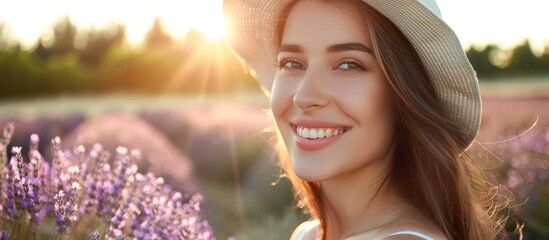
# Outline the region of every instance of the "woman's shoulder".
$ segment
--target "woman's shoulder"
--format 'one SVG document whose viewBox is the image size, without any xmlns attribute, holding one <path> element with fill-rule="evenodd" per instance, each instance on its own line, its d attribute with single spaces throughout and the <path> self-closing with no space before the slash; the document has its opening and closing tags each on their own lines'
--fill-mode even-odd
<svg viewBox="0 0 549 240">
<path fill-rule="evenodd" d="M 408 240 L 406 239 L 415 240 L 445 240 L 446 238 L 442 231 L 431 222 L 421 217 L 417 218 L 405 218 L 397 222 L 397 224 L 390 226 L 382 231 L 381 235 L 383 240 Z"/>
<path fill-rule="evenodd" d="M 444 240 L 447 238 L 438 229 L 431 224 L 429 224 L 425 221 L 416 221 L 419 219 L 410 219 L 404 218 L 397 222 L 396 224 L 384 229 L 378 229 L 365 232 L 345 238 L 345 240 L 359 240 L 368 239 L 391 240 Z M 302 223 L 295 229 L 291 236 L 290 240 L 317 240 L 319 235 L 320 222 L 317 220 L 311 220 Z"/>
<path fill-rule="evenodd" d="M 405 240 L 403 239 L 408 239 L 413 240 L 411 239 L 426 240 L 435 240 L 432 237 L 420 232 L 414 231 L 398 231 L 400 232 L 396 232 L 386 235 L 383 239 L 387 240 L 392 239 L 400 239 Z"/>
<path fill-rule="evenodd" d="M 320 223 L 318 220 L 312 220 L 301 223 L 296 229 L 295 229 L 290 238 L 290 240 L 315 240 L 318 238 Z"/>
<path fill-rule="evenodd" d="M 432 240 L 447 239 L 442 236 L 436 234 L 432 235 L 428 233 L 412 230 L 404 230 L 395 232 L 382 234 L 369 232 L 364 233 L 353 236 L 345 239 L 346 240 L 364 240 L 368 239 L 389 240 Z"/>
<path fill-rule="evenodd" d="M 445 240 L 447 239 L 443 233 L 433 222 L 422 216 L 422 214 L 416 211 L 410 211 L 414 214 L 403 214 L 395 221 L 387 225 L 381 226 L 378 228 L 355 235 L 346 239 L 347 240 L 360 240 L 367 239 L 390 240 Z"/>
<path fill-rule="evenodd" d="M 431 220 L 414 207 L 409 206 L 398 216 L 397 220 L 385 227 L 380 232 L 383 240 L 408 240 L 406 239 L 415 240 L 446 240 L 447 238 L 441 229 Z"/>
</svg>

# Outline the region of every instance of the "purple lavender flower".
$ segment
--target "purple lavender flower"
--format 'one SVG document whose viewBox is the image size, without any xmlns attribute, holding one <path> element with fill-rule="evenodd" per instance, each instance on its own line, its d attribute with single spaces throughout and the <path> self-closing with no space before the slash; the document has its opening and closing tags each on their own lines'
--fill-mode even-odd
<svg viewBox="0 0 549 240">
<path fill-rule="evenodd" d="M 117 208 L 117 199 L 121 196 L 122 190 L 126 183 L 127 175 L 131 173 L 131 169 L 129 173 L 127 170 L 131 163 L 131 157 L 127 155 L 128 151 L 125 147 L 117 147 L 117 155 L 115 165 L 116 163 L 116 168 L 114 174 L 114 178 L 112 184 L 108 190 L 109 198 L 112 207 Z"/>
<path fill-rule="evenodd" d="M 126 225 L 126 219 L 130 218 L 130 216 L 133 216 L 133 212 L 127 209 L 131 208 L 135 200 L 136 193 L 137 193 L 140 185 L 135 179 L 134 175 L 137 171 L 137 165 L 132 165 L 132 167 L 128 168 L 127 171 L 130 188 L 124 189 L 124 199 L 122 204 L 120 204 L 114 215 L 111 219 L 109 228 L 107 232 L 107 236 L 117 236 L 122 234 L 122 230 Z"/>
<path fill-rule="evenodd" d="M 100 235 L 98 231 L 95 231 L 91 234 L 90 239 L 91 240 L 98 240 L 100 239 Z"/>
<path fill-rule="evenodd" d="M 58 228 L 58 233 L 65 233 L 67 228 L 74 222 L 78 219 L 77 213 L 78 211 L 78 207 L 76 204 L 76 200 L 77 191 L 81 188 L 77 182 L 73 182 L 72 186 L 70 191 L 66 194 L 61 189 L 54 197 L 55 201 L 56 221 Z"/>
<path fill-rule="evenodd" d="M 9 233 L 8 231 L 4 231 L 0 237 L 0 240 L 9 240 Z"/>
<path fill-rule="evenodd" d="M 33 174 L 30 181 L 30 186 L 27 195 L 28 196 L 27 201 L 28 201 L 27 212 L 29 213 L 31 222 L 36 222 L 40 221 L 41 217 L 39 212 L 40 208 L 40 187 L 42 184 L 39 174 L 38 168 L 39 168 L 37 159 L 32 159 L 30 165 L 30 170 L 32 170 Z"/>
<path fill-rule="evenodd" d="M 6 168 L 5 179 L 6 186 L 5 187 L 6 205 L 6 209 L 7 215 L 5 215 L 5 219 L 9 221 L 14 221 L 20 217 L 19 210 L 21 210 L 21 206 L 23 190 L 20 180 L 20 176 L 19 172 L 17 155 L 11 157 L 8 167 Z M 14 149 L 13 152 L 16 153 L 19 149 Z"/>
<path fill-rule="evenodd" d="M 70 233 L 69 228 L 81 222 L 101 221 L 109 228 L 103 233 L 106 239 L 122 239 L 127 236 L 137 239 L 214 239 L 211 228 L 206 221 L 202 221 L 199 216 L 201 196 L 197 195 L 185 204 L 181 193 L 175 192 L 165 184 L 163 179 L 155 177 L 152 173 L 143 175 L 137 172 L 136 162 L 141 155 L 138 150 L 130 150 L 118 147 L 113 165 L 109 164 L 112 155 L 103 150 L 100 144 L 94 145 L 88 153 L 84 146 L 78 146 L 70 151 L 61 149 L 61 140 L 57 137 L 52 140 L 53 161 L 49 164 L 38 151 L 39 137 L 33 134 L 30 138 L 29 163 L 24 163 L 20 147 L 13 147 L 9 164 L 0 164 L 0 172 L 2 179 L 0 187 L 0 229 L 7 229 L 0 238 L 0 240 L 10 237 L 21 239 L 33 238 L 29 234 L 47 234 L 48 231 L 37 231 L 43 223 L 56 223 L 58 233 L 63 234 Z M 0 161 L 5 161 L 7 148 L 14 129 L 4 130 L 4 137 L 0 142 Z M 11 232 L 14 225 L 29 226 L 27 230 Z M 90 235 L 90 239 L 101 239 L 101 233 L 96 231 Z"/>
<path fill-rule="evenodd" d="M 0 159 L 3 159 L 5 164 L 5 162 L 7 158 L 7 153 L 6 153 L 8 145 L 11 141 L 11 139 L 14 133 L 15 129 L 15 127 L 13 123 L 11 122 L 9 123 L 8 123 L 4 129 L 2 138 L 0 138 Z"/>
</svg>

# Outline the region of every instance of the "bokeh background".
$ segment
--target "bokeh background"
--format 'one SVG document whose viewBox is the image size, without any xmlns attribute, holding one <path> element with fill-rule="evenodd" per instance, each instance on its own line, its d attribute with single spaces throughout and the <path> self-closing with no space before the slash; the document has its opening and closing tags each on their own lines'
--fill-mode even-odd
<svg viewBox="0 0 549 240">
<path fill-rule="evenodd" d="M 11 121 L 17 125 L 13 144 L 27 147 L 30 133 L 38 133 L 43 140 L 61 136 L 67 148 L 99 142 L 112 151 L 119 145 L 140 149 L 145 156 L 139 164 L 140 172 L 151 171 L 163 177 L 177 190 L 205 194 L 204 216 L 212 225 L 219 240 L 234 236 L 238 239 L 287 239 L 295 226 L 307 218 L 295 205 L 288 182 L 280 178 L 273 147 L 271 121 L 267 115 L 268 101 L 251 75 L 230 51 L 225 42 L 221 0 L 181 1 L 138 1 L 0 0 L 0 127 Z M 514 205 L 509 209 L 515 222 L 523 223 L 525 239 L 549 239 L 549 32 L 546 0 L 507 1 L 439 0 L 440 8 L 448 24 L 454 28 L 479 76 L 483 98 L 484 115 L 480 134 L 471 152 L 494 184 L 506 187 L 511 192 L 503 194 L 514 199 Z M 42 141 L 41 150 L 48 153 L 48 141 Z"/>
</svg>

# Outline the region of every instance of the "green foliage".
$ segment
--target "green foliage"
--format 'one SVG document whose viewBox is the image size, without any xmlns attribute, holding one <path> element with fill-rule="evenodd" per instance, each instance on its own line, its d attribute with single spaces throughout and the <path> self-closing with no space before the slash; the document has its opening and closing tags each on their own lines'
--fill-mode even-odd
<svg viewBox="0 0 549 240">
<path fill-rule="evenodd" d="M 481 49 L 474 46 L 470 48 L 466 51 L 467 56 L 480 77 L 493 77 L 515 75 L 515 76 L 524 75 L 547 74 L 549 71 L 549 46 L 547 46 L 544 52 L 539 56 L 536 55 L 532 49 L 530 42 L 527 40 L 522 43 L 509 50 L 500 49 L 498 46 L 491 44 Z"/>
<path fill-rule="evenodd" d="M 237 59 L 233 56 L 225 42 L 208 42 L 201 33 L 192 30 L 182 41 L 177 42 L 163 30 L 160 18 L 155 20 L 144 41 L 145 48 L 137 50 L 127 46 L 125 36 L 125 25 L 113 24 L 102 29 L 92 29 L 86 32 L 76 28 L 68 17 L 64 17 L 52 27 L 52 39 L 42 39 L 37 42 L 36 47 L 30 50 L 24 50 L 18 45 L 10 44 L 6 28 L 0 24 L 0 78 L 4 86 L 0 91 L 0 99 L 13 99 L 64 94 L 131 92 L 151 94 L 183 93 L 192 94 L 228 94 L 244 90 L 259 90 L 258 85 Z"/>
<path fill-rule="evenodd" d="M 96 66 L 104 62 L 109 60 L 109 53 L 114 50 L 121 50 L 125 37 L 125 27 L 122 25 L 111 25 L 104 30 L 100 31 L 92 29 L 88 34 L 86 39 L 86 43 L 84 48 L 80 50 L 80 60 L 85 64 L 93 66 Z"/>
<path fill-rule="evenodd" d="M 547 71 L 547 67 L 549 67 L 549 65 L 543 66 L 540 58 L 535 55 L 528 40 L 525 42 L 515 47 L 512 51 L 511 56 L 509 60 L 510 63 L 507 69 L 511 72 L 515 73 L 534 72 Z"/>
<path fill-rule="evenodd" d="M 77 33 L 77 27 L 72 23 L 68 17 L 65 17 L 55 24 L 54 29 L 54 40 L 52 45 L 50 48 L 52 52 L 60 55 L 71 52 L 75 50 L 74 44 Z"/>
<path fill-rule="evenodd" d="M 149 49 L 160 48 L 168 46 L 172 44 L 173 40 L 171 36 L 164 30 L 161 19 L 157 17 L 154 21 L 154 22 L 151 28 L 148 32 L 145 38 L 145 46 Z"/>
<path fill-rule="evenodd" d="M 58 94 L 83 92 L 86 83 L 85 72 L 76 56 L 70 53 L 52 57 L 48 61 L 44 61 L 34 58 L 31 53 L 21 50 L 20 46 L 10 47 L 9 51 L 0 52 L 0 75 L 2 79 L 3 86 L 0 90 L 0 98 L 16 98 L 35 97 L 48 94 Z"/>
<path fill-rule="evenodd" d="M 2 23 L 0 23 L 0 51 L 4 51 L 9 48 L 10 43 L 9 45 L 8 30 L 6 24 Z"/>
<path fill-rule="evenodd" d="M 476 47 L 472 47 L 466 52 L 467 56 L 477 72 L 478 75 L 489 75 L 499 70 L 499 69 L 490 59 L 490 55 L 494 53 L 498 48 L 494 45 L 490 45 L 479 51 Z"/>
<path fill-rule="evenodd" d="M 188 94 L 231 94 L 243 91 L 256 91 L 260 89 L 254 79 L 237 58 L 233 55 L 224 41 L 210 42 L 198 31 L 191 31 L 181 40 L 174 39 L 163 27 L 160 18 L 155 19 L 145 37 L 141 48 L 131 48 L 126 41 L 126 27 L 117 23 L 100 29 L 83 30 L 76 27 L 68 17 L 63 17 L 51 28 L 51 38 L 41 38 L 32 50 L 24 50 L 10 39 L 6 25 L 0 23 L 0 78 L 4 86 L 0 91 L 0 99 L 26 98 L 40 96 L 50 96 L 62 94 L 96 94 L 118 92 L 157 94 L 183 93 Z M 472 47 L 467 50 L 467 55 L 479 76 L 485 78 L 513 75 L 544 74 L 549 71 L 549 45 L 542 54 L 534 55 L 529 42 L 525 41 L 511 50 L 504 50 L 495 45 L 489 45 L 483 48 Z"/>
</svg>

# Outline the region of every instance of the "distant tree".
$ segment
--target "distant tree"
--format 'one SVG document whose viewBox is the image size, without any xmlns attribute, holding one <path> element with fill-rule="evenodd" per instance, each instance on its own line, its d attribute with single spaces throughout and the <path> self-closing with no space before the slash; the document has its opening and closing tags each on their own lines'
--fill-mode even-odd
<svg viewBox="0 0 549 240">
<path fill-rule="evenodd" d="M 194 30 L 189 30 L 186 34 L 184 39 L 183 40 L 183 45 L 186 46 L 193 48 L 197 47 L 196 46 L 202 45 L 207 42 L 206 41 L 205 35 L 201 31 L 192 29 Z"/>
<path fill-rule="evenodd" d="M 50 56 L 51 52 L 48 48 L 45 47 L 42 40 L 38 40 L 37 44 L 32 53 L 36 58 L 43 60 L 45 60 Z"/>
<path fill-rule="evenodd" d="M 545 47 L 543 54 L 539 57 L 538 67 L 540 71 L 542 71 L 546 73 L 549 73 L 549 45 L 546 44 Z"/>
<path fill-rule="evenodd" d="M 66 54 L 75 50 L 74 44 L 77 33 L 77 27 L 73 24 L 68 16 L 62 18 L 55 24 L 53 29 L 54 33 L 54 37 L 52 46 L 50 48 L 53 54 L 58 55 Z"/>
<path fill-rule="evenodd" d="M 9 48 L 10 44 L 9 33 L 7 26 L 5 23 L 0 23 L 0 51 L 5 51 Z"/>
<path fill-rule="evenodd" d="M 155 19 L 151 28 L 147 33 L 145 37 L 145 45 L 147 49 L 152 49 L 162 47 L 167 47 L 172 45 L 173 41 L 172 37 L 166 32 L 163 26 L 161 19 L 158 17 Z"/>
<path fill-rule="evenodd" d="M 473 66 L 475 70 L 479 76 L 491 76 L 497 73 L 499 69 L 494 64 L 490 59 L 490 55 L 499 49 L 494 45 L 489 45 L 479 50 L 478 50 L 476 46 L 471 46 L 466 52 L 467 57 Z"/>
<path fill-rule="evenodd" d="M 527 40 L 521 44 L 517 45 L 513 50 L 511 55 L 510 62 L 508 69 L 512 72 L 517 73 L 531 73 L 537 71 L 536 66 L 537 68 L 537 64 L 538 58 L 533 52 L 529 41 Z"/>
<path fill-rule="evenodd" d="M 66 16 L 61 18 L 53 25 L 51 30 L 53 33 L 53 39 L 51 40 L 51 44 L 44 44 L 44 40 L 42 38 L 37 41 L 36 46 L 31 52 L 33 56 L 44 61 L 48 59 L 52 56 L 59 56 L 76 51 L 74 44 L 77 33 L 77 29 L 68 16 Z"/>
<path fill-rule="evenodd" d="M 85 64 L 92 65 L 96 65 L 100 63 L 105 57 L 112 48 L 117 47 L 121 47 L 125 39 L 126 30 L 124 25 L 116 24 L 112 24 L 105 29 L 99 30 L 90 30 L 86 39 L 86 43 L 84 48 L 80 50 L 80 57 L 81 61 Z"/>
</svg>

